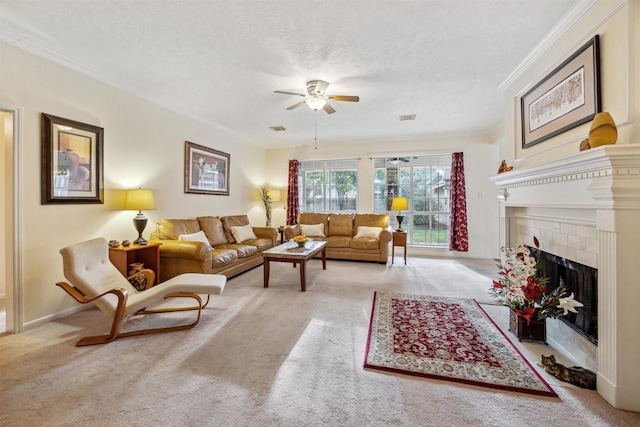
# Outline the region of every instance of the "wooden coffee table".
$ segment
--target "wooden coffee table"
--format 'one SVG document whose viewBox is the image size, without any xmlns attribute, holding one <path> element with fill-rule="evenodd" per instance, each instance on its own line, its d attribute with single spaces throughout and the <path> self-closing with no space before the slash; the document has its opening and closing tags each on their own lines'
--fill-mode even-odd
<svg viewBox="0 0 640 427">
<path fill-rule="evenodd" d="M 320 252 L 322 252 L 322 265 L 324 270 L 326 270 L 326 241 L 308 241 L 304 247 L 298 247 L 296 242 L 288 242 L 262 252 L 264 272 L 264 287 L 267 288 L 269 283 L 270 269 L 270 261 L 293 263 L 293 267 L 300 263 L 300 273 L 301 291 L 306 291 L 306 262 Z"/>
</svg>

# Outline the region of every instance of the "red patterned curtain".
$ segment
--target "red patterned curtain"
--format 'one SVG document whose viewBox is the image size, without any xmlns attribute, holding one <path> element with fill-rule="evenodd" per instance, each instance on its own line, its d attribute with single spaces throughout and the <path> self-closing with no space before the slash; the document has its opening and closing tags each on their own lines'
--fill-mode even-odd
<svg viewBox="0 0 640 427">
<path fill-rule="evenodd" d="M 299 164 L 298 160 L 290 160 L 289 163 L 288 188 L 287 194 L 286 217 L 286 225 L 293 225 L 297 224 L 297 220 L 299 213 L 298 183 Z"/>
<path fill-rule="evenodd" d="M 466 197 L 466 191 L 464 169 L 463 152 L 458 153 L 453 153 L 452 157 L 451 176 L 450 184 L 451 188 L 450 197 L 450 235 L 449 250 L 454 251 L 468 251 L 468 237 L 467 220 Z"/>
</svg>

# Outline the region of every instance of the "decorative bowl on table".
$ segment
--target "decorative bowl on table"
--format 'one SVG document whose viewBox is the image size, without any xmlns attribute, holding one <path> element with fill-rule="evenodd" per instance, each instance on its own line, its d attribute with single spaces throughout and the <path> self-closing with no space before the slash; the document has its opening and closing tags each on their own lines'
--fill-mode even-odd
<svg viewBox="0 0 640 427">
<path fill-rule="evenodd" d="M 299 235 L 301 236 L 296 236 L 292 239 L 298 246 L 299 247 L 304 247 L 307 242 L 311 240 L 307 237 L 303 235 Z"/>
</svg>

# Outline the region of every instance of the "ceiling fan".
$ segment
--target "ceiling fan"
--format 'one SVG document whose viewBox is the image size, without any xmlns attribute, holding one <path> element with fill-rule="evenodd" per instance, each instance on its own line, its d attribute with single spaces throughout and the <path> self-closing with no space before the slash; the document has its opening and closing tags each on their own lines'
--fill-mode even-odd
<svg viewBox="0 0 640 427">
<path fill-rule="evenodd" d="M 325 91 L 329 85 L 328 82 L 320 80 L 312 80 L 307 82 L 307 94 L 276 90 L 274 93 L 301 96 L 305 99 L 287 108 L 287 110 L 292 110 L 306 104 L 314 111 L 322 109 L 329 114 L 333 114 L 336 110 L 326 101 L 330 100 L 337 101 L 356 102 L 360 101 L 358 96 L 337 95 L 325 95 Z"/>
</svg>

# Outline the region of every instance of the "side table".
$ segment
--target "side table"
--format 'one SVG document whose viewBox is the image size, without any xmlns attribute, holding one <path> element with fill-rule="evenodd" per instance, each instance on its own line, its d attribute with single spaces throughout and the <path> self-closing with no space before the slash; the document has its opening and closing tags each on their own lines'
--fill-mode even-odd
<svg viewBox="0 0 640 427">
<path fill-rule="evenodd" d="M 402 231 L 392 231 L 392 264 L 394 263 L 395 251 L 395 246 L 399 246 L 404 248 L 404 263 L 406 266 L 407 252 L 407 236 L 406 232 Z"/>
<path fill-rule="evenodd" d="M 128 276 L 128 269 L 130 264 L 138 262 L 144 262 L 144 267 L 153 270 L 155 274 L 155 281 L 154 285 L 160 283 L 160 253 L 159 248 L 162 243 L 149 243 L 145 245 L 133 244 L 129 246 L 119 246 L 115 248 L 109 248 L 109 258 L 113 265 L 126 277 Z"/>
</svg>

